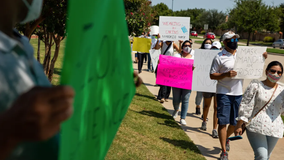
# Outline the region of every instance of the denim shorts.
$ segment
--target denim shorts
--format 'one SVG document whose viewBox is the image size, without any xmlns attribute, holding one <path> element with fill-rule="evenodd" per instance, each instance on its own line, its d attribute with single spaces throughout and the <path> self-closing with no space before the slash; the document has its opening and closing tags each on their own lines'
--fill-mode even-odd
<svg viewBox="0 0 284 160">
<path fill-rule="evenodd" d="M 236 119 L 238 116 L 239 105 L 240 105 L 242 99 L 242 95 L 238 96 L 233 96 L 222 94 L 217 94 L 217 112 L 218 124 L 221 125 L 225 125 L 229 124 L 235 126 L 237 123 Z"/>
<path fill-rule="evenodd" d="M 216 93 L 203 92 L 203 97 L 206 98 L 211 98 L 217 95 L 216 94 Z"/>
</svg>

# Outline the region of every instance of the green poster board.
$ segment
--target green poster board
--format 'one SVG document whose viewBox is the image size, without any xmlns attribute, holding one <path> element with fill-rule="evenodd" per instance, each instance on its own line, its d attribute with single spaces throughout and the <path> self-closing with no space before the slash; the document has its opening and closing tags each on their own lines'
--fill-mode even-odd
<svg viewBox="0 0 284 160">
<path fill-rule="evenodd" d="M 133 76 L 133 70 L 128 36 L 127 25 L 125 19 L 124 5 L 122 0 L 105 0 L 101 1 L 93 0 L 69 0 L 69 13 L 68 11 L 69 20 L 67 29 L 68 33 L 67 43 L 61 80 L 61 84 L 66 85 L 70 85 L 75 89 L 76 95 L 74 103 L 74 113 L 71 119 L 64 123 L 61 131 L 60 160 L 103 160 L 126 113 L 132 99 L 135 93 L 135 88 Z"/>
</svg>

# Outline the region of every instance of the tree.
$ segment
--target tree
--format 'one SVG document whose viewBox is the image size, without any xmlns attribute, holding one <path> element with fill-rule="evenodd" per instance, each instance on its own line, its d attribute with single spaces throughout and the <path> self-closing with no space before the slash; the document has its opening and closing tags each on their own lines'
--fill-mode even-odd
<svg viewBox="0 0 284 160">
<path fill-rule="evenodd" d="M 283 34 L 284 32 L 284 3 L 282 3 L 279 8 L 281 12 L 280 17 L 280 29 L 282 33 L 282 38 L 284 38 Z"/>
<path fill-rule="evenodd" d="M 243 31 L 248 32 L 247 45 L 248 46 L 250 45 L 249 44 L 251 33 L 268 28 L 270 29 L 277 30 L 277 24 L 279 27 L 279 16 L 277 19 L 277 14 L 278 10 L 271 7 L 269 7 L 262 2 L 262 0 L 235 0 L 236 5 L 234 9 L 231 10 L 229 18 L 229 26 L 237 26 L 239 30 Z"/>
<path fill-rule="evenodd" d="M 129 35 L 135 35 L 133 34 L 139 35 L 143 32 L 147 32 L 149 27 L 150 27 L 154 20 L 155 16 L 156 13 L 152 10 L 151 3 L 151 1 L 147 0 L 124 0 L 124 1 L 126 16 L 127 26 L 128 24 Z"/>
<path fill-rule="evenodd" d="M 198 16 L 196 21 L 198 25 L 203 27 L 204 24 L 208 24 L 210 29 L 212 29 L 214 31 L 223 23 L 225 23 L 226 18 L 226 14 L 221 11 L 220 13 L 218 10 L 214 9 L 213 10 L 209 10 L 204 12 Z"/>
<path fill-rule="evenodd" d="M 159 25 L 159 16 L 171 16 L 173 15 L 173 11 L 170 9 L 169 9 L 167 5 L 163 3 L 160 3 L 152 7 L 152 8 L 156 13 L 153 23 L 155 25 Z"/>
<path fill-rule="evenodd" d="M 176 11 L 174 13 L 175 16 L 186 17 L 190 17 L 191 25 L 192 23 L 193 28 L 202 28 L 204 24 L 200 23 L 198 19 L 198 18 L 201 14 L 205 12 L 205 9 L 201 9 L 195 8 L 196 9 L 191 9 Z"/>
</svg>

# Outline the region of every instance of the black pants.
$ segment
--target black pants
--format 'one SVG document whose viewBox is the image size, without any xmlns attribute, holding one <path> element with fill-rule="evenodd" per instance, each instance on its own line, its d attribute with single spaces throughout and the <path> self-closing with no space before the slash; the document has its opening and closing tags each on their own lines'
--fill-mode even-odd
<svg viewBox="0 0 284 160">
<path fill-rule="evenodd" d="M 141 71 L 143 66 L 144 60 L 145 59 L 147 54 L 143 53 L 143 54 L 139 52 L 138 53 L 138 69 L 140 73 Z"/>
<path fill-rule="evenodd" d="M 164 99 L 162 98 L 167 99 L 168 99 L 171 91 L 171 87 L 166 86 L 162 86 L 161 84 L 160 88 L 157 98 L 159 100 Z"/>
</svg>

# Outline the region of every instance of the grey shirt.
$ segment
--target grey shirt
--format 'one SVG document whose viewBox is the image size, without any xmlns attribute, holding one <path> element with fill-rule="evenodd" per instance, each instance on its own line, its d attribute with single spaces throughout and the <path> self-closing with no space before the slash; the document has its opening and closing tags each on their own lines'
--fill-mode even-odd
<svg viewBox="0 0 284 160">
<path fill-rule="evenodd" d="M 44 73 L 42 66 L 35 60 L 33 48 L 30 44 L 28 38 L 21 35 L 15 30 L 14 33 L 17 38 L 17 40 L 11 38 L 6 35 L 0 31 L 0 94 L 0 112 L 4 112 L 5 110 L 9 109 L 15 100 L 22 94 L 26 92 L 35 86 L 51 86 L 47 78 Z M 14 151 L 8 159 L 9 160 L 56 160 L 58 155 L 58 135 L 45 142 L 27 142 L 19 145 Z"/>
</svg>

